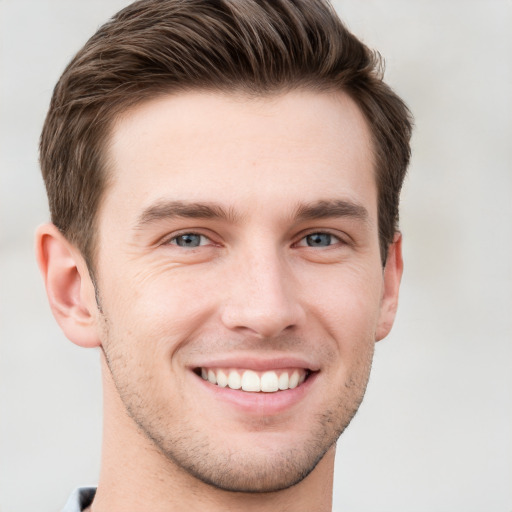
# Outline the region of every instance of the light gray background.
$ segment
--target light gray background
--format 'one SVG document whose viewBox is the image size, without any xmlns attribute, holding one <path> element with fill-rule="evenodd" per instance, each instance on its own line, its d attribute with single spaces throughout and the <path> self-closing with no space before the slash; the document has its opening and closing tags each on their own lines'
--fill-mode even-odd
<svg viewBox="0 0 512 512">
<path fill-rule="evenodd" d="M 386 57 L 388 80 L 409 104 L 416 117 L 413 162 L 403 195 L 402 214 L 406 263 L 399 314 L 392 334 L 377 346 L 373 373 L 363 407 L 339 442 L 335 480 L 334 508 L 344 512 L 512 512 L 512 151 L 512 2 L 508 0 L 340 0 L 335 5 L 351 29 Z M 101 433 L 101 397 L 98 352 L 77 348 L 64 338 L 51 316 L 33 255 L 33 231 L 49 215 L 37 163 L 37 142 L 52 88 L 69 59 L 104 20 L 128 2 L 120 0 L 0 0 L 1 31 L 1 142 L 0 207 L 1 218 L 0 475 L 0 512 L 57 511 L 75 486 L 97 482 Z"/>
</svg>

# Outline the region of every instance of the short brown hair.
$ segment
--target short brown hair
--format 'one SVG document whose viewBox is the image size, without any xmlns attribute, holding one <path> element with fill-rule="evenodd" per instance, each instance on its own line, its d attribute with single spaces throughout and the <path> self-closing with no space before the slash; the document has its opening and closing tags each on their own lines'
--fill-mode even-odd
<svg viewBox="0 0 512 512">
<path fill-rule="evenodd" d="M 378 216 L 381 256 L 384 263 L 388 247 L 397 231 L 399 195 L 410 156 L 411 116 L 403 101 L 383 82 L 383 67 L 379 55 L 371 51 L 346 29 L 329 3 L 323 0 L 140 0 L 122 10 L 98 30 L 67 66 L 55 88 L 41 137 L 40 160 L 49 200 L 52 221 L 81 252 L 92 271 L 95 246 L 95 218 L 107 181 L 105 150 L 110 130 L 116 117 L 127 108 L 157 95 L 193 89 L 228 91 L 242 90 L 251 94 L 264 95 L 299 88 L 314 90 L 342 90 L 353 98 L 365 116 L 371 131 L 374 145 L 378 196 Z"/>
</svg>

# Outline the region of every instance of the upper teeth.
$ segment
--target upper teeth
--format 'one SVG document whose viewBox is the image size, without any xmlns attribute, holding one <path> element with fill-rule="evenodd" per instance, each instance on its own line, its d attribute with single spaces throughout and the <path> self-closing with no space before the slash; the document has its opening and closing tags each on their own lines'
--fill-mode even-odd
<svg viewBox="0 0 512 512">
<path fill-rule="evenodd" d="M 256 372 L 252 370 L 220 369 L 211 369 L 201 368 L 201 375 L 203 379 L 208 381 L 221 387 L 228 387 L 232 389 L 254 392 L 275 392 L 281 390 L 294 389 L 305 380 L 307 371 L 302 369 Z"/>
</svg>

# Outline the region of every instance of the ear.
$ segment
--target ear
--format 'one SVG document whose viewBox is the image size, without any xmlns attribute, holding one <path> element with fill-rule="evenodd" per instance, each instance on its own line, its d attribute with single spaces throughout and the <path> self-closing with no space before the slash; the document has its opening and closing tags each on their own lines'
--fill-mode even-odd
<svg viewBox="0 0 512 512">
<path fill-rule="evenodd" d="M 54 224 L 45 224 L 38 228 L 36 234 L 36 251 L 38 264 L 44 280 L 50 306 L 53 314 L 67 338 L 76 344 L 83 347 L 96 347 L 101 344 L 98 334 L 96 318 L 98 314 L 94 287 L 85 261 L 78 250 L 65 238 Z"/>
<path fill-rule="evenodd" d="M 396 233 L 393 242 L 389 245 L 386 263 L 384 270 L 384 274 L 383 293 L 381 302 L 380 313 L 376 334 L 376 341 L 379 341 L 388 335 L 392 327 L 396 314 L 398 303 L 399 288 L 403 270 L 402 247 L 402 237 L 400 233 Z"/>
</svg>

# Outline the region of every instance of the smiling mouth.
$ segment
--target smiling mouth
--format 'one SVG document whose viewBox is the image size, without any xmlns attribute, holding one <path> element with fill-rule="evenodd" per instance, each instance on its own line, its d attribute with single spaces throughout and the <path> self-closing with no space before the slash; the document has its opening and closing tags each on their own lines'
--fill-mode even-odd
<svg viewBox="0 0 512 512">
<path fill-rule="evenodd" d="M 265 371 L 261 372 L 250 370 L 216 368 L 206 368 L 202 367 L 194 370 L 196 374 L 206 381 L 223 388 L 227 388 L 255 393 L 261 392 L 266 393 L 273 393 L 293 389 L 301 385 L 312 373 L 309 369 L 301 368 Z"/>
</svg>

